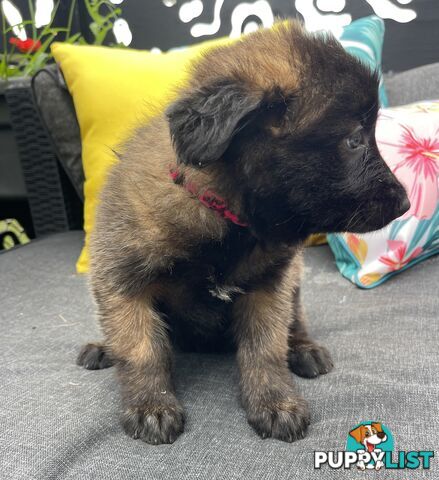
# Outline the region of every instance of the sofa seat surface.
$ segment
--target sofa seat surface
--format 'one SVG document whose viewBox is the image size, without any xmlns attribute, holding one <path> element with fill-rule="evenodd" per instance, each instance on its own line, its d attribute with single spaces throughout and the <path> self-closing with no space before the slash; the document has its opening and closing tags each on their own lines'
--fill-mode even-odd
<svg viewBox="0 0 439 480">
<path fill-rule="evenodd" d="M 74 365 L 78 350 L 83 343 L 101 338 L 85 277 L 76 275 L 74 266 L 83 241 L 82 232 L 69 232 L 48 237 L 0 255 L 1 288 L 0 373 L 0 478 L 9 480 L 94 479 L 167 479 L 351 479 L 370 477 L 385 479 L 439 478 L 438 459 L 433 460 L 430 470 L 363 472 L 349 470 L 313 469 L 314 451 L 344 450 L 348 433 L 358 422 L 369 420 L 383 422 L 393 433 L 396 450 L 434 450 L 439 444 L 439 355 L 438 351 L 439 315 L 438 287 L 439 257 L 432 258 L 370 291 L 360 290 L 341 277 L 326 246 L 307 249 L 303 290 L 311 334 L 331 350 L 336 366 L 330 374 L 311 380 L 296 378 L 298 390 L 308 399 L 312 414 L 312 422 L 306 439 L 290 444 L 270 439 L 261 440 L 248 425 L 238 400 L 238 378 L 234 355 L 178 354 L 175 360 L 176 390 L 186 409 L 187 421 L 185 433 L 172 445 L 151 446 L 126 437 L 118 423 L 119 397 L 113 370 L 88 371 Z"/>
</svg>

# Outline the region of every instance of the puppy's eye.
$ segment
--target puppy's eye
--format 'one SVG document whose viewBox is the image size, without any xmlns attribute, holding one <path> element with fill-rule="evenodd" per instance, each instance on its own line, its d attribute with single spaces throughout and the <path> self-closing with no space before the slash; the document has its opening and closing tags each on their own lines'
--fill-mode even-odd
<svg viewBox="0 0 439 480">
<path fill-rule="evenodd" d="M 354 150 L 358 148 L 363 145 L 363 134 L 361 130 L 357 130 L 349 136 L 346 140 L 346 144 L 349 149 Z"/>
<path fill-rule="evenodd" d="M 370 435 L 369 431 L 366 431 L 365 433 L 365 437 L 369 437 Z"/>
</svg>

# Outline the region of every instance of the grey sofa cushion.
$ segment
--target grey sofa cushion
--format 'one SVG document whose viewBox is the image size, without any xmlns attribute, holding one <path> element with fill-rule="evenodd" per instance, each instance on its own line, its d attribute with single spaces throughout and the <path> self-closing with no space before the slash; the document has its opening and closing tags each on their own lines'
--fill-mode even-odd
<svg viewBox="0 0 439 480">
<path fill-rule="evenodd" d="M 32 86 L 36 103 L 53 145 L 54 150 L 77 193 L 80 199 L 84 200 L 83 190 L 84 176 L 82 164 L 82 151 L 80 131 L 72 98 L 66 87 L 62 74 L 57 65 L 51 65 L 41 70 L 33 77 Z"/>
<path fill-rule="evenodd" d="M 383 471 L 369 475 L 347 470 L 313 470 L 314 450 L 343 450 L 349 430 L 362 420 L 374 420 L 384 422 L 394 434 L 397 450 L 435 449 L 439 444 L 439 355 L 438 348 L 439 318 L 438 286 L 439 256 L 428 260 L 372 291 L 359 290 L 341 277 L 326 246 L 307 250 L 304 295 L 311 332 L 332 351 L 336 364 L 334 372 L 314 380 L 297 379 L 298 388 L 311 404 L 312 423 L 305 439 L 292 444 L 260 439 L 247 424 L 238 400 L 237 372 L 233 355 L 179 355 L 176 359 L 177 391 L 185 406 L 187 415 L 186 432 L 172 445 L 150 446 L 126 437 L 118 423 L 119 396 L 112 369 L 87 372 L 74 364 L 80 344 L 100 337 L 93 315 L 94 308 L 87 289 L 86 278 L 75 275 L 74 264 L 83 242 L 82 232 L 69 232 L 40 240 L 0 255 L 1 288 L 0 351 L 2 367 L 0 371 L 0 478 L 9 480 L 100 479 L 179 479 L 350 479 L 377 475 L 380 479 L 438 478 L 437 460 L 433 461 L 432 471 Z"/>
<path fill-rule="evenodd" d="M 390 106 L 394 106 L 403 105 L 423 100 L 435 100 L 439 99 L 439 63 L 423 66 L 400 73 L 385 76 L 385 86 Z"/>
</svg>

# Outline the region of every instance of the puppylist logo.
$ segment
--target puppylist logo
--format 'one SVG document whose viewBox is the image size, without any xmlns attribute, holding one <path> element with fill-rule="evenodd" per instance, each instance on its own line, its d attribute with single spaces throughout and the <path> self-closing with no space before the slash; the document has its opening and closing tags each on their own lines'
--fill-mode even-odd
<svg viewBox="0 0 439 480">
<path fill-rule="evenodd" d="M 319 469 L 326 467 L 333 469 L 346 469 L 355 468 L 362 471 L 371 470 L 378 471 L 382 469 L 397 469 L 401 470 L 406 469 L 412 470 L 417 469 L 429 469 L 434 455 L 434 451 L 404 451 L 394 452 L 394 442 L 393 437 L 390 431 L 383 423 L 369 421 L 367 422 L 362 422 L 352 429 L 348 434 L 346 451 L 316 451 L 314 455 L 314 468 Z"/>
</svg>

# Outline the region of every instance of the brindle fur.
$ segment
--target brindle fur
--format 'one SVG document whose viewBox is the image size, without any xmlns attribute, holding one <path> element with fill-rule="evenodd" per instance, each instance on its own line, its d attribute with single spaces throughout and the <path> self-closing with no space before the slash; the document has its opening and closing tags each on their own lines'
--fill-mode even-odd
<svg viewBox="0 0 439 480">
<path fill-rule="evenodd" d="M 90 278 L 106 345 L 91 344 L 83 349 L 77 362 L 88 368 L 104 368 L 115 363 L 124 402 L 123 426 L 131 436 L 153 444 L 173 442 L 184 429 L 184 412 L 174 392 L 172 378 L 172 342 L 194 350 L 237 348 L 242 400 L 249 422 L 261 436 L 290 441 L 303 437 L 309 422 L 308 406 L 295 389 L 288 364 L 296 374 L 312 378 L 333 368 L 328 351 L 307 336 L 300 296 L 302 243 L 309 233 L 321 231 L 340 231 L 348 226 L 359 232 L 379 228 L 402 212 L 406 194 L 379 156 L 373 134 L 377 109 L 377 77 L 342 49 L 334 39 L 308 35 L 297 21 L 246 36 L 242 41 L 206 54 L 193 68 L 190 83 L 164 115 L 138 130 L 120 151 L 120 161 L 109 174 L 102 196 L 90 245 L 91 270 Z M 204 206 L 180 184 L 191 181 L 202 192 L 209 189 L 226 199 L 229 208 L 250 226 L 240 228 Z M 346 152 L 343 140 L 360 121 L 368 135 L 367 149 L 355 154 Z M 169 167 L 178 164 L 181 174 L 176 184 L 169 175 Z M 380 208 L 387 200 L 387 210 Z"/>
</svg>

